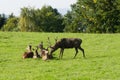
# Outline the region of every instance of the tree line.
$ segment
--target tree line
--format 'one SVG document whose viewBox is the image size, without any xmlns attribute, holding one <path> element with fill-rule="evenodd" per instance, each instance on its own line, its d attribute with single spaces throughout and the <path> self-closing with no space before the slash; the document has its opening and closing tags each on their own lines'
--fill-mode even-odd
<svg viewBox="0 0 120 80">
<path fill-rule="evenodd" d="M 76 32 L 95 33 L 119 33 L 120 31 L 120 0 L 77 0 L 77 2 L 71 5 L 71 10 L 69 11 L 64 15 L 60 14 L 56 8 L 52 8 L 51 6 L 44 6 L 40 9 L 36 9 L 31 7 L 25 7 L 21 8 L 21 12 L 19 17 L 14 16 L 14 14 L 12 13 L 7 17 L 6 18 L 5 14 L 0 14 L 0 30 L 3 31 L 18 31 L 37 32 Z"/>
</svg>

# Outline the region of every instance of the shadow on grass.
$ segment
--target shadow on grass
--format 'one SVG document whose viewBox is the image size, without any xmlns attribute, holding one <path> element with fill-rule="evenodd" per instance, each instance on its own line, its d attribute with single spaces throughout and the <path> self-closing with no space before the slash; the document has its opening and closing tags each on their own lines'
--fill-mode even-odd
<svg viewBox="0 0 120 80">
<path fill-rule="evenodd" d="M 51 59 L 48 60 L 62 60 L 60 61 L 67 60 L 81 60 L 82 59 L 87 60 L 87 56 L 86 58 L 82 57 L 78 57 L 74 58 L 70 57 L 67 57 L 60 59 L 58 57 L 54 57 Z"/>
<path fill-rule="evenodd" d="M 92 56 L 94 57 L 91 56 L 86 59 L 89 59 L 100 58 L 106 58 L 110 56 Z"/>
</svg>

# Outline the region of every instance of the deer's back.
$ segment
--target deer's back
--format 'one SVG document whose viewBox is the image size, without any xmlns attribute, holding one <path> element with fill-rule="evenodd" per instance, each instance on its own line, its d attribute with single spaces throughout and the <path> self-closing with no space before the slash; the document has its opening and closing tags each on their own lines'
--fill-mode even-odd
<svg viewBox="0 0 120 80">
<path fill-rule="evenodd" d="M 81 39 L 77 38 L 62 38 L 59 43 L 60 43 L 60 48 L 68 48 L 79 47 L 82 41 Z"/>
<path fill-rule="evenodd" d="M 34 54 L 32 53 L 34 52 L 25 52 L 23 56 L 25 58 L 32 58 Z"/>
</svg>

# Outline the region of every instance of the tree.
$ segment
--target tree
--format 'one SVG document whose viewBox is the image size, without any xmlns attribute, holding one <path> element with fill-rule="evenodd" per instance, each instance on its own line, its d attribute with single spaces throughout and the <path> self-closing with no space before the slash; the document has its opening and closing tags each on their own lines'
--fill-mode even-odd
<svg viewBox="0 0 120 80">
<path fill-rule="evenodd" d="M 48 32 L 63 32 L 64 26 L 63 24 L 62 26 L 63 21 L 62 23 L 63 19 L 61 15 L 57 10 L 58 9 L 54 9 L 50 6 L 43 6 L 40 11 L 41 15 L 38 15 L 41 17 L 40 22 L 41 22 L 40 26 L 41 26 L 43 31 Z"/>
<path fill-rule="evenodd" d="M 35 24 L 35 20 L 34 16 L 35 18 L 35 13 L 33 12 L 35 12 L 34 8 L 29 8 L 23 7 L 25 8 L 21 8 L 20 21 L 19 22 L 20 30 L 23 31 L 34 31 L 35 29 L 34 28 Z"/>
<path fill-rule="evenodd" d="M 72 27 L 73 22 L 73 18 L 71 10 L 70 12 L 69 10 L 65 16 L 64 15 L 64 20 L 63 24 L 65 24 L 65 26 L 64 31 L 67 32 L 74 32 L 76 30 L 74 28 L 76 27 Z"/>
<path fill-rule="evenodd" d="M 98 2 L 102 4 L 98 4 L 99 9 L 103 11 L 100 13 L 103 13 L 103 15 L 101 14 L 99 15 L 102 15 L 101 21 L 102 29 L 105 29 L 105 32 L 108 32 L 113 33 L 118 32 L 118 28 L 120 31 L 120 26 L 119 28 L 120 24 L 120 2 L 119 4 L 118 0 L 103 0 L 105 1 L 100 1 Z M 103 23 L 104 25 L 103 24 L 102 26 Z"/>
<path fill-rule="evenodd" d="M 66 15 L 65 14 L 63 23 L 65 26 L 64 31 L 67 32 L 83 32 L 84 29 L 81 25 L 81 23 L 80 16 L 76 15 L 74 6 L 73 4 L 72 11 L 68 11 Z"/>
<path fill-rule="evenodd" d="M 5 25 L 3 26 L 2 31 L 19 31 L 18 25 L 18 21 L 19 19 L 15 17 L 10 17 L 7 21 Z"/>
<path fill-rule="evenodd" d="M 120 17 L 119 19 L 120 15 L 120 8 L 119 1 L 115 0 L 78 0 L 77 3 L 76 3 L 71 6 L 72 10 L 70 13 L 70 19 L 69 16 L 67 21 L 65 18 L 64 23 L 65 21 L 65 25 L 69 23 L 68 21 L 71 20 L 71 22 L 68 27 L 67 25 L 65 28 L 66 29 L 70 28 L 70 26 L 72 26 L 74 30 L 74 32 L 77 32 L 77 28 L 80 29 L 80 32 L 86 31 L 85 32 L 101 33 L 105 33 L 109 32 L 110 33 L 119 32 L 120 30 Z"/>
<path fill-rule="evenodd" d="M 21 31 L 37 31 L 52 32 L 62 32 L 64 27 L 64 25 L 62 25 L 63 21 L 62 23 L 63 19 L 61 15 L 57 10 L 58 9 L 54 9 L 50 6 L 44 6 L 40 9 L 28 8 L 22 8 L 21 11 L 20 19 L 19 24 Z"/>
<path fill-rule="evenodd" d="M 5 14 L 0 14 L 0 30 L 6 22 L 7 18 L 6 19 Z"/>
</svg>

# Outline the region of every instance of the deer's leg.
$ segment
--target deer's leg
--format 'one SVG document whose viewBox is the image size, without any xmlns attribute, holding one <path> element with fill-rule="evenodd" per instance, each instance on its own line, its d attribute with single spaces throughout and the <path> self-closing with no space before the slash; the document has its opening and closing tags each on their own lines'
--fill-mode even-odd
<svg viewBox="0 0 120 80">
<path fill-rule="evenodd" d="M 59 59 L 62 59 L 63 54 L 64 50 L 65 49 L 62 49 L 60 50 Z"/>
<path fill-rule="evenodd" d="M 84 49 L 80 47 L 79 48 L 82 52 L 83 54 L 84 59 L 85 57 Z"/>
<path fill-rule="evenodd" d="M 75 58 L 78 52 L 78 50 L 79 49 L 75 48 L 76 52 L 74 58 Z"/>
<path fill-rule="evenodd" d="M 62 49 L 60 49 L 59 59 L 61 59 Z"/>
<path fill-rule="evenodd" d="M 62 60 L 64 50 L 63 48 L 61 54 L 61 58 Z"/>
</svg>

